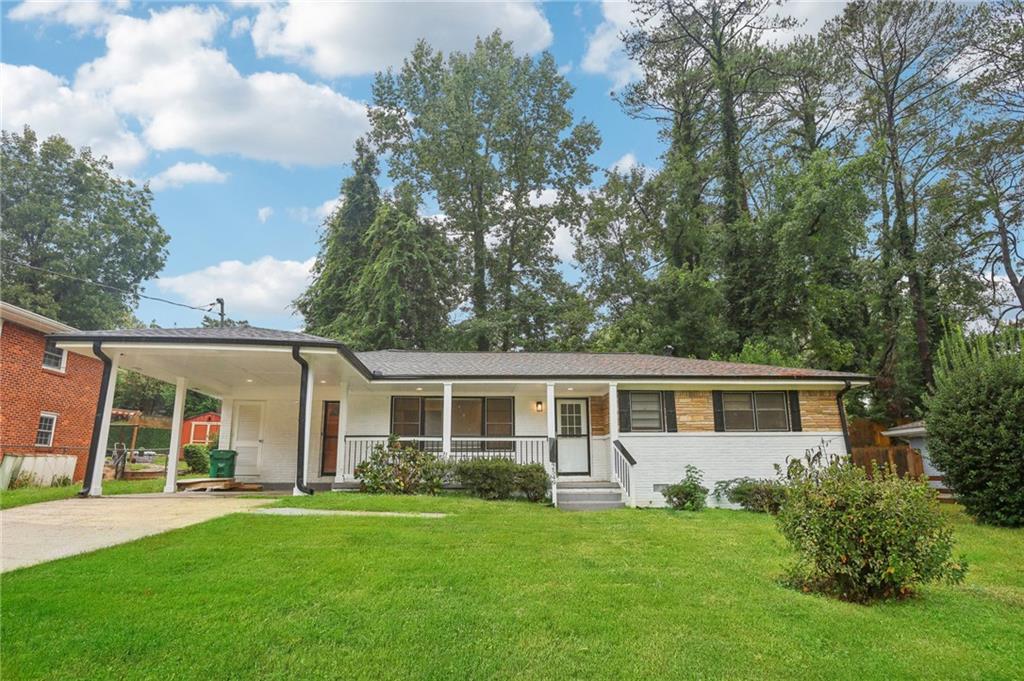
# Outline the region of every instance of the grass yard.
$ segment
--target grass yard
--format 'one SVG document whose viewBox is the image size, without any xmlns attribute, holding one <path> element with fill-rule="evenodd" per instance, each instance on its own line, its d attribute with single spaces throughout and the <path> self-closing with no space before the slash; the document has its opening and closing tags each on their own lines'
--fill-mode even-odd
<svg viewBox="0 0 1024 681">
<path fill-rule="evenodd" d="M 13 490 L 0 490 L 0 509 L 12 508 L 29 504 L 72 498 L 83 488 L 80 481 L 69 486 L 59 487 L 26 487 Z M 103 482 L 103 493 L 108 495 L 163 492 L 164 478 L 144 480 L 108 480 Z"/>
<path fill-rule="evenodd" d="M 770 516 L 713 509 L 699 514 L 628 510 L 591 514 L 570 514 L 523 503 L 483 502 L 461 497 L 391 498 L 346 494 L 324 494 L 274 503 L 321 508 L 449 512 L 446 518 L 231 516 L 99 552 L 20 570 L 2 577 L 2 678 L 211 678 L 654 679 L 706 678 L 889 679 L 1020 679 L 1024 668 L 1024 532 L 977 527 L 954 510 L 959 544 L 973 566 L 965 585 L 929 587 L 912 600 L 867 608 L 798 593 L 776 583 L 789 553 Z"/>
</svg>

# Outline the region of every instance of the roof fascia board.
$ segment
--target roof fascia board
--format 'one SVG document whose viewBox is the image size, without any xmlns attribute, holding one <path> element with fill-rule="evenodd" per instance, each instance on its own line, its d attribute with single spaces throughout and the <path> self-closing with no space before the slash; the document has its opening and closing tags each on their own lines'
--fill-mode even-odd
<svg viewBox="0 0 1024 681">
<path fill-rule="evenodd" d="M 77 329 L 58 321 L 8 303 L 1 303 L 0 308 L 0 316 L 4 321 L 24 326 L 33 330 L 45 333 L 64 332 L 77 332 Z"/>
<path fill-rule="evenodd" d="M 740 383 L 749 384 L 765 384 L 774 385 L 787 382 L 798 383 L 802 386 L 843 387 L 847 379 L 826 377 L 767 377 L 763 376 L 711 377 L 692 376 L 678 377 L 653 377 L 616 375 L 602 377 L 570 376 L 516 377 L 512 376 L 490 377 L 427 376 L 413 378 L 407 377 L 395 378 L 384 376 L 374 376 L 371 382 L 379 384 L 396 385 L 413 385 L 427 383 L 484 384 L 514 384 L 533 383 L 541 385 L 552 382 L 591 385 L 606 385 L 610 383 L 616 383 L 621 387 L 628 385 L 704 384 L 729 385 Z M 863 379 L 849 381 L 852 385 L 858 387 L 870 385 L 870 381 Z"/>
</svg>

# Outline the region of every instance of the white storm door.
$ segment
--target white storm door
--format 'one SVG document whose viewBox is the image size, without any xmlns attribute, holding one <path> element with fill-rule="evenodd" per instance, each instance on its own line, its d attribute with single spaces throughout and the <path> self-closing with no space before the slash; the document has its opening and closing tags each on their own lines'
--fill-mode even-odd
<svg viewBox="0 0 1024 681">
<path fill-rule="evenodd" d="M 557 399 L 556 404 L 556 416 L 558 451 L 558 473 L 564 475 L 586 475 L 590 474 L 588 401 L 584 399 Z"/>
<path fill-rule="evenodd" d="M 264 406 L 263 402 L 253 401 L 236 401 L 234 405 L 233 416 L 234 427 L 232 440 L 233 448 L 238 454 L 236 462 L 236 475 L 254 476 L 259 474 L 261 453 L 263 440 L 263 424 Z"/>
</svg>

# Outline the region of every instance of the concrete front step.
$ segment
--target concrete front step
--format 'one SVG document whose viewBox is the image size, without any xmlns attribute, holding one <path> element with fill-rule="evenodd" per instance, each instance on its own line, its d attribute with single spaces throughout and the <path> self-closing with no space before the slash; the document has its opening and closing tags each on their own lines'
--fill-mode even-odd
<svg viewBox="0 0 1024 681">
<path fill-rule="evenodd" d="M 574 502 L 621 502 L 622 498 L 621 491 L 617 490 L 603 489 L 581 489 L 565 490 L 559 489 L 558 494 L 558 498 L 559 504 Z"/>
<path fill-rule="evenodd" d="M 574 490 L 581 489 L 613 489 L 617 490 L 621 489 L 618 483 L 607 481 L 568 481 L 563 479 L 559 479 L 558 484 L 558 489 L 570 489 Z"/>
<path fill-rule="evenodd" d="M 600 511 L 621 508 L 625 508 L 625 503 L 621 501 L 576 501 L 564 502 L 560 497 L 558 507 L 560 510 L 573 512 L 582 511 Z"/>
</svg>

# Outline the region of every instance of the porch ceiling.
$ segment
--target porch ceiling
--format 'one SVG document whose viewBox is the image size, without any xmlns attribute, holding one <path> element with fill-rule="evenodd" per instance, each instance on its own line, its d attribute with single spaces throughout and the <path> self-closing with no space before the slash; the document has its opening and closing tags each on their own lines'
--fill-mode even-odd
<svg viewBox="0 0 1024 681">
<path fill-rule="evenodd" d="M 118 354 L 118 367 L 133 370 L 152 378 L 174 383 L 177 377 L 185 377 L 189 388 L 217 397 L 229 395 L 240 389 L 267 387 L 298 386 L 300 379 L 300 367 L 293 357 L 291 346 L 258 346 L 147 344 L 104 343 L 102 351 L 109 356 Z M 335 350 L 302 348 L 302 357 L 309 363 L 315 381 L 338 385 L 342 381 L 364 382 L 363 377 Z M 93 357 L 91 344 L 68 342 L 60 342 L 59 346 L 69 351 Z"/>
</svg>

